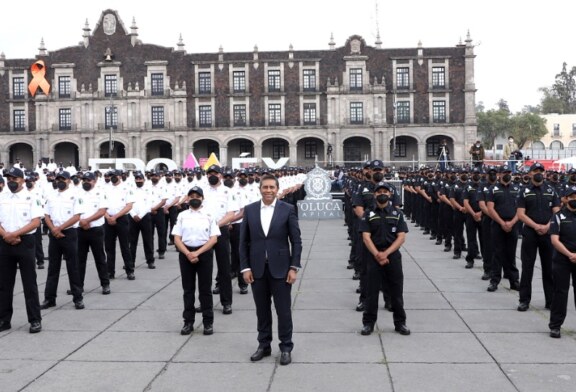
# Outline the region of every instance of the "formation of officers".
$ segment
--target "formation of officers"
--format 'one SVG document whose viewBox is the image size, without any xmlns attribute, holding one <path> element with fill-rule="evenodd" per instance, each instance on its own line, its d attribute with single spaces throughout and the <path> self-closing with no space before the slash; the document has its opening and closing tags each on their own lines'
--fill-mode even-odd
<svg viewBox="0 0 576 392">
<path fill-rule="evenodd" d="M 26 172 L 16 164 L 0 176 L 0 306 L 0 331 L 11 329 L 12 305 L 16 273 L 20 269 L 30 333 L 41 332 L 41 309 L 55 308 L 62 260 L 66 266 L 69 291 L 76 309 L 85 309 L 83 294 L 88 252 L 92 252 L 103 296 L 111 293 L 111 281 L 117 276 L 116 251 L 118 245 L 126 278 L 130 281 L 135 280 L 135 264 L 138 259 L 139 241 L 142 237 L 143 257 L 149 269 L 157 268 L 156 259 L 163 260 L 168 246 L 175 245 L 179 255 L 184 295 L 184 326 L 181 331 L 184 336 L 192 332 L 196 312 L 202 312 L 205 335 L 213 333 L 213 311 L 212 294 L 219 294 L 224 314 L 232 314 L 232 278 L 237 277 L 241 295 L 249 292 L 240 272 L 239 251 L 239 234 L 244 206 L 260 199 L 259 182 L 264 170 L 250 168 L 224 172 L 220 166 L 213 165 L 204 170 L 138 172 L 117 170 L 77 172 L 73 169 L 66 170 Z M 303 197 L 303 182 L 306 177 L 303 169 L 290 168 L 275 171 L 280 187 L 278 195 L 283 201 L 294 204 Z M 45 260 L 49 261 L 43 302 L 39 298 L 36 270 L 45 268 Z M 215 287 L 212 291 L 213 255 L 218 269 Z M 196 280 L 198 280 L 200 308 L 194 306 Z M 48 256 L 43 253 L 43 233 L 48 237 Z"/>
<path fill-rule="evenodd" d="M 509 166 L 463 168 L 439 167 L 399 173 L 404 192 L 402 214 L 397 190 L 387 180 L 392 178 L 389 169 L 384 167 L 380 160 L 365 163 L 363 168 L 349 170 L 344 179 L 346 221 L 352 246 L 347 268 L 355 270 L 353 278 L 360 281 L 357 291 L 360 295 L 357 311 L 363 311 L 363 325 L 362 334 L 367 335 L 373 331 L 379 292 L 383 292 L 385 308 L 393 312 L 396 332 L 408 334 L 402 300 L 402 288 L 403 278 L 399 250 L 408 230 L 404 219 L 409 219 L 438 245 L 444 245 L 444 252 L 453 252 L 453 259 L 466 259 L 465 268 L 472 269 L 476 261 L 482 260 L 483 280 L 490 281 L 486 291 L 495 292 L 503 278 L 509 280 L 509 289 L 519 291 L 518 311 L 524 312 L 529 309 L 532 297 L 532 283 L 537 252 L 540 258 L 546 309 L 550 309 L 550 337 L 561 338 L 560 329 L 566 316 L 570 277 L 576 283 L 576 168 L 565 172 L 547 171 L 541 163 L 535 162 L 527 171 L 514 173 Z M 521 275 L 516 265 L 516 249 L 521 236 Z"/>
</svg>

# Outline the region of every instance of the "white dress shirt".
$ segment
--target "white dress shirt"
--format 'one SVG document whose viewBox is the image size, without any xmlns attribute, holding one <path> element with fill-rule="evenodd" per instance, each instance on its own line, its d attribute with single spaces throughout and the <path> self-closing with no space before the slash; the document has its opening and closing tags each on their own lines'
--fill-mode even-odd
<svg viewBox="0 0 576 392">
<path fill-rule="evenodd" d="M 261 210 L 260 212 L 261 224 L 265 235 L 268 236 L 268 234 L 276 203 L 276 198 L 270 205 L 266 205 L 265 203 L 261 201 Z"/>
</svg>

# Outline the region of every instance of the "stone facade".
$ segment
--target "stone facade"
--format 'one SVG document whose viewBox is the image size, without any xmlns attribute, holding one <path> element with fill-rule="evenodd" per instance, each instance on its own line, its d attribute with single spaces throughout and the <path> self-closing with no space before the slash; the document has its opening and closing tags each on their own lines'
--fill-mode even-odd
<svg viewBox="0 0 576 392">
<path fill-rule="evenodd" d="M 43 157 L 50 157 L 66 165 L 70 162 L 86 167 L 89 158 L 108 157 L 112 140 L 112 157 L 135 157 L 146 161 L 160 156 L 182 163 L 190 151 L 199 159 L 215 152 L 223 164 L 230 165 L 232 158 L 246 151 L 253 157 L 290 157 L 289 166 L 313 166 L 315 161 L 353 164 L 360 161 L 379 158 L 388 161 L 435 160 L 435 147 L 440 138 L 447 138 L 455 160 L 467 159 L 466 146 L 476 140 L 476 125 L 473 45 L 470 38 L 455 47 L 391 49 L 370 46 L 360 37 L 353 34 L 341 48 L 332 43 L 327 50 L 260 52 L 256 46 L 252 52 L 228 53 L 221 48 L 217 53 L 187 53 L 181 41 L 175 49 L 140 42 L 135 21 L 128 30 L 115 10 L 104 10 L 93 32 L 85 25 L 83 39 L 79 45 L 49 52 L 42 46 L 36 58 L 11 60 L 0 56 L 0 160 L 8 164 L 17 158 L 29 165 Z M 38 59 L 46 64 L 46 79 L 51 85 L 50 93 L 31 96 L 26 87 L 33 78 L 29 68 Z M 396 141 L 397 155 L 391 153 L 392 139 Z M 333 153 L 326 153 L 330 143 Z"/>
</svg>

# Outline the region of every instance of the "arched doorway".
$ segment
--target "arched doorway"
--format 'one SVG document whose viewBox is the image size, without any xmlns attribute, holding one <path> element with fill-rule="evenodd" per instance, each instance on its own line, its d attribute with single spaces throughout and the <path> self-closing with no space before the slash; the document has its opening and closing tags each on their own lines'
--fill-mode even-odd
<svg viewBox="0 0 576 392">
<path fill-rule="evenodd" d="M 247 139 L 243 138 L 233 139 L 234 140 L 229 141 L 227 150 L 228 152 L 228 166 L 231 166 L 232 158 L 254 158 L 254 143 Z"/>
<path fill-rule="evenodd" d="M 172 159 L 172 146 L 169 142 L 161 140 L 155 140 L 146 144 L 146 162 L 156 158 L 163 158 Z"/>
<path fill-rule="evenodd" d="M 262 156 L 272 158 L 273 160 L 277 160 L 281 158 L 290 156 L 289 145 L 288 141 L 280 138 L 271 138 L 266 140 L 262 144 Z M 294 163 L 290 163 L 291 166 Z"/>
<path fill-rule="evenodd" d="M 291 163 L 291 166 L 302 166 L 309 167 L 314 166 L 317 157 L 320 165 L 327 166 L 330 164 L 326 156 L 326 148 L 323 140 L 315 137 L 308 137 L 299 140 L 297 144 L 297 163 Z"/>
<path fill-rule="evenodd" d="M 366 138 L 362 137 L 351 137 L 344 140 L 343 146 L 344 162 L 345 165 L 354 165 L 371 159 L 371 147 L 370 140 Z"/>
<path fill-rule="evenodd" d="M 447 150 L 447 160 L 450 161 L 454 160 L 454 143 L 452 138 L 448 136 L 431 136 L 426 141 L 426 156 L 420 159 L 421 164 L 423 160 L 430 166 L 435 166 L 439 159 L 441 151 L 442 153 L 441 144 L 442 140 L 446 140 Z"/>
<path fill-rule="evenodd" d="M 213 140 L 209 139 L 201 139 L 196 141 L 193 145 L 193 151 L 195 156 L 199 162 L 203 161 L 209 157 L 213 152 L 218 159 L 220 159 L 220 155 L 219 150 L 220 150 L 219 143 Z"/>
<path fill-rule="evenodd" d="M 396 151 L 388 156 L 392 156 L 392 161 L 418 161 L 419 157 L 418 150 L 418 142 L 415 138 L 408 136 L 398 136 L 395 140 L 396 147 Z M 393 144 L 394 140 L 391 140 L 389 145 L 390 151 L 393 151 Z"/>
<path fill-rule="evenodd" d="M 60 163 L 64 167 L 70 166 L 70 164 L 78 168 L 79 162 L 79 150 L 77 145 L 73 143 L 69 142 L 62 142 L 54 145 L 54 160 L 57 165 L 60 166 Z"/>
<path fill-rule="evenodd" d="M 99 156 L 101 158 L 125 158 L 126 154 L 125 147 L 123 143 L 116 141 L 112 142 L 112 154 L 110 157 L 109 150 L 109 142 L 107 141 L 100 145 L 100 149 Z"/>
<path fill-rule="evenodd" d="M 33 161 L 33 152 L 32 148 L 29 144 L 23 143 L 16 143 L 11 145 L 9 149 L 9 164 L 12 165 L 18 160 L 20 161 L 22 167 L 30 169 L 34 169 L 35 165 Z"/>
</svg>

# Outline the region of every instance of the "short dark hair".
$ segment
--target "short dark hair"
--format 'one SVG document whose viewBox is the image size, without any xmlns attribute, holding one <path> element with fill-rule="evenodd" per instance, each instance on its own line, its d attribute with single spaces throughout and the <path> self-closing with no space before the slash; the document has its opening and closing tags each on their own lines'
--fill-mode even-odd
<svg viewBox="0 0 576 392">
<path fill-rule="evenodd" d="M 279 188 L 279 182 L 276 176 L 275 176 L 271 174 L 264 174 L 260 179 L 260 188 L 265 180 L 274 180 L 276 184 L 277 188 Z"/>
</svg>

